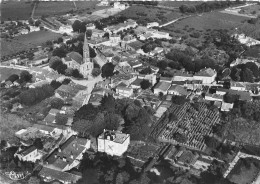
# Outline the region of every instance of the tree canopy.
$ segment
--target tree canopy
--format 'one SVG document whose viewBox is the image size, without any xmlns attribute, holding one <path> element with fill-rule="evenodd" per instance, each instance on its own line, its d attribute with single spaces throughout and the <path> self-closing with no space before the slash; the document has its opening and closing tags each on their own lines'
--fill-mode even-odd
<svg viewBox="0 0 260 184">
<path fill-rule="evenodd" d="M 104 78 L 110 77 L 114 75 L 114 68 L 115 66 L 111 63 L 105 63 L 107 64 L 103 65 L 102 70 L 102 77 L 106 77 Z"/>
</svg>

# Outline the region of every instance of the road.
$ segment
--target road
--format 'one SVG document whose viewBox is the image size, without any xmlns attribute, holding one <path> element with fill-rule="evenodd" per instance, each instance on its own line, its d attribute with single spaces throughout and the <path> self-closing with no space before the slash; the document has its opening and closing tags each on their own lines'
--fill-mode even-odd
<svg viewBox="0 0 260 184">
<path fill-rule="evenodd" d="M 178 18 L 166 23 L 159 26 L 159 27 L 163 27 L 176 22 L 179 20 L 187 18 L 193 16 L 191 15 L 187 16 Z"/>
</svg>

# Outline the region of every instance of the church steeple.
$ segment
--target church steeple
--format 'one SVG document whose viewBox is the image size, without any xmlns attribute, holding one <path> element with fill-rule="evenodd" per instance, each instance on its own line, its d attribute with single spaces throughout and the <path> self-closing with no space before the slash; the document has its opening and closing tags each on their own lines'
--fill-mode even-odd
<svg viewBox="0 0 260 184">
<path fill-rule="evenodd" d="M 86 32 L 84 38 L 83 53 L 83 63 L 90 62 L 90 54 L 89 47 L 86 35 Z"/>
</svg>

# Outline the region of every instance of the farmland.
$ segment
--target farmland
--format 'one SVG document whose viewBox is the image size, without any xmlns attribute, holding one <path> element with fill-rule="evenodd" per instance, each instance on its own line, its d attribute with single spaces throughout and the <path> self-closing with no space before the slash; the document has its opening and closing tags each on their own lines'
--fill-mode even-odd
<svg viewBox="0 0 260 184">
<path fill-rule="evenodd" d="M 0 81 L 6 80 L 11 74 L 15 74 L 19 75 L 22 71 L 22 70 L 10 68 L 0 67 Z"/>
<path fill-rule="evenodd" d="M 47 41 L 48 40 L 54 40 L 61 36 L 61 34 L 54 33 L 49 31 L 36 31 L 38 32 L 34 32 L 24 35 L 18 36 L 10 40 L 1 39 L 1 45 L 3 46 L 1 52 L 2 56 L 4 56 L 14 54 L 18 52 L 27 50 L 31 48 L 34 48 L 41 45 Z"/>
<path fill-rule="evenodd" d="M 241 9 L 240 13 L 245 14 L 249 14 L 257 16 L 260 15 L 260 5 L 251 5 L 253 6 L 248 6 L 241 8 Z"/>
<path fill-rule="evenodd" d="M 118 14 L 136 20 L 137 22 L 144 23 L 156 21 L 157 22 L 160 24 L 165 23 L 181 16 L 183 15 L 178 11 L 180 10 L 168 10 L 160 8 L 152 7 L 148 6 L 134 5 L 125 10 Z"/>
<path fill-rule="evenodd" d="M 180 6 L 185 4 L 190 5 L 195 5 L 203 3 L 200 1 L 159 1 L 158 5 L 170 7 L 176 7 L 176 8 L 180 7 Z"/>
<path fill-rule="evenodd" d="M 20 20 L 28 20 L 31 14 L 32 9 L 32 5 L 31 1 L 26 2 L 22 1 L 9 1 L 1 4 L 1 9 L 2 15 L 1 20 L 9 20 L 7 19 L 15 20 L 19 19 Z M 63 1 L 55 2 L 45 1 L 41 1 L 38 5 L 35 11 L 34 16 L 39 17 L 43 15 L 47 15 L 49 16 L 66 14 L 67 13 L 75 8 L 74 3 L 71 1 Z M 99 1 L 76 1 L 75 4 L 79 11 L 90 10 L 95 10 L 102 9 L 105 7 L 96 7 L 97 2 Z"/>
</svg>

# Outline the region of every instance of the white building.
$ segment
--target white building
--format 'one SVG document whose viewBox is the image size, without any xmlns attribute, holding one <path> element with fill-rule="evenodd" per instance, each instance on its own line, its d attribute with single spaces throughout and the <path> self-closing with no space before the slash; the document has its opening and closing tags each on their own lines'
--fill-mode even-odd
<svg viewBox="0 0 260 184">
<path fill-rule="evenodd" d="M 201 80 L 203 84 L 210 84 L 214 82 L 217 75 L 217 72 L 214 70 L 210 68 L 207 68 L 203 69 L 196 73 L 195 74 L 193 77 L 194 80 Z"/>
<path fill-rule="evenodd" d="M 240 91 L 246 91 L 246 84 L 242 82 L 237 82 L 231 81 L 230 84 L 230 89 Z"/>
<path fill-rule="evenodd" d="M 157 22 L 150 22 L 152 23 L 147 23 L 147 26 L 145 27 L 149 28 L 154 27 L 158 27 L 159 25 L 159 23 Z"/>
<path fill-rule="evenodd" d="M 121 96 L 126 97 L 130 98 L 129 97 L 133 95 L 133 89 L 128 87 L 123 83 L 120 83 L 116 88 L 116 93 L 120 95 Z"/>
<path fill-rule="evenodd" d="M 162 81 L 161 83 L 161 81 L 158 83 L 157 84 L 154 88 L 154 94 L 159 95 L 161 93 L 163 93 L 165 96 L 168 92 L 168 90 L 171 86 L 171 83 Z"/>
<path fill-rule="evenodd" d="M 42 156 L 42 154 L 39 154 L 37 148 L 34 146 L 30 146 L 26 148 L 21 150 L 22 149 L 17 150 L 19 151 L 15 153 L 14 156 L 19 158 L 19 160 L 23 161 L 27 161 L 36 162 L 36 160 L 40 159 Z"/>
<path fill-rule="evenodd" d="M 122 156 L 124 152 L 126 152 L 130 143 L 130 135 L 115 131 L 105 130 L 104 131 L 98 138 L 98 151 L 100 152 L 104 152 L 110 155 L 114 156 Z"/>
<path fill-rule="evenodd" d="M 119 3 L 121 2 L 114 2 L 114 8 L 122 10 L 125 10 L 126 9 L 126 5 L 124 4 Z"/>
</svg>

